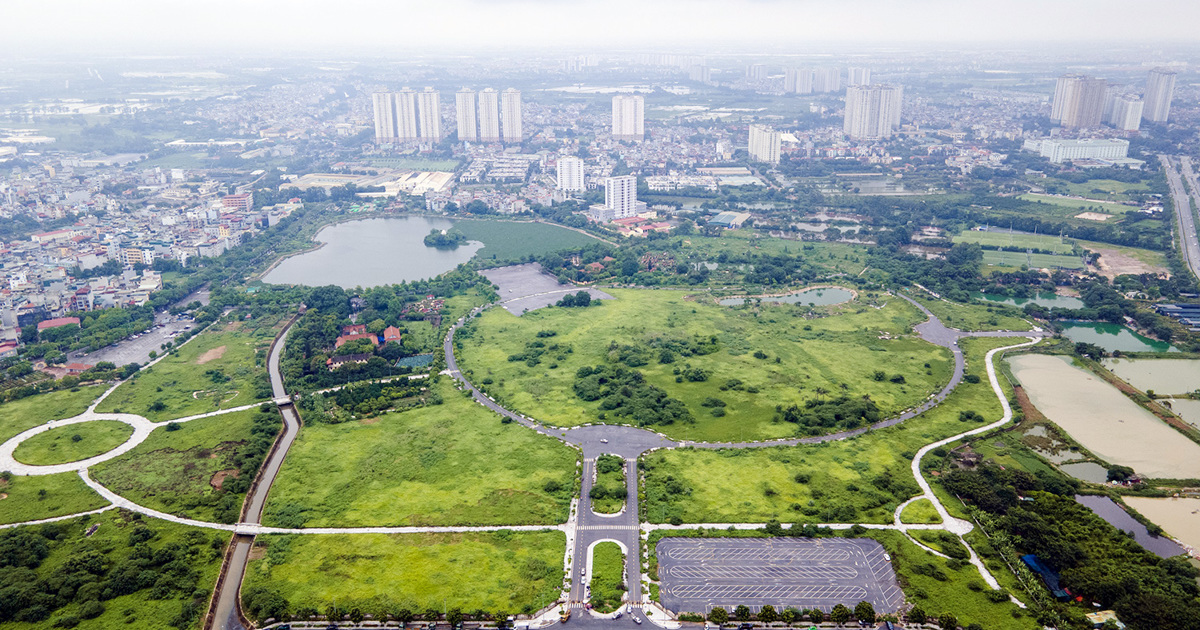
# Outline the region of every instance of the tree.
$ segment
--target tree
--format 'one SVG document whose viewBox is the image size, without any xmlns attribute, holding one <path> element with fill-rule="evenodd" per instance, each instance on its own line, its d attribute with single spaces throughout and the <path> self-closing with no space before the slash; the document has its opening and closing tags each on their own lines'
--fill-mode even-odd
<svg viewBox="0 0 1200 630">
<path fill-rule="evenodd" d="M 728 622 L 729 618 L 729 613 L 724 607 L 714 607 L 709 613 L 708 620 L 713 623 L 718 625 L 718 626 Z"/>
<path fill-rule="evenodd" d="M 399 608 L 393 613 L 393 617 L 402 624 L 402 628 L 406 627 L 414 618 L 414 614 L 412 610 L 407 608 Z"/>
<path fill-rule="evenodd" d="M 800 620 L 801 615 L 799 611 L 791 606 L 783 610 L 780 614 L 780 619 L 786 624 L 791 625 Z"/>
<path fill-rule="evenodd" d="M 812 623 L 822 623 L 825 618 L 825 613 L 819 609 L 814 608 L 806 612 L 807 616 Z"/>
<path fill-rule="evenodd" d="M 463 613 L 461 609 L 457 608 L 451 608 L 446 615 L 446 620 L 452 627 L 456 627 L 462 624 L 463 620 Z"/>
<path fill-rule="evenodd" d="M 854 614 L 855 618 L 862 622 L 869 624 L 873 624 L 876 619 L 876 613 L 871 603 L 866 601 L 861 601 L 854 607 Z"/>
<path fill-rule="evenodd" d="M 735 608 L 734 612 L 734 616 L 737 620 L 745 622 L 750 620 L 751 615 L 751 611 L 746 605 L 740 605 Z"/>
<path fill-rule="evenodd" d="M 778 615 L 774 607 L 770 604 L 762 606 L 758 614 L 758 620 L 764 623 L 772 623 L 778 620 Z"/>
<path fill-rule="evenodd" d="M 850 609 L 839 603 L 833 607 L 829 616 L 830 620 L 839 625 L 849 622 L 852 616 Z"/>
<path fill-rule="evenodd" d="M 952 613 L 944 612 L 938 617 L 938 626 L 944 630 L 955 630 L 958 626 L 958 620 Z"/>
<path fill-rule="evenodd" d="M 910 623 L 917 624 L 924 624 L 927 620 L 927 615 L 923 609 L 918 606 L 914 606 L 905 616 Z"/>
</svg>

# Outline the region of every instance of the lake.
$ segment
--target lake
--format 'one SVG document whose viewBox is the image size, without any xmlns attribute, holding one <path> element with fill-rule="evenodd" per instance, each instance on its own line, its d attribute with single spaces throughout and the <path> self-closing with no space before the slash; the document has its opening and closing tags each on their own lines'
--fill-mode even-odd
<svg viewBox="0 0 1200 630">
<path fill-rule="evenodd" d="M 1161 420 L 1129 399 L 1112 385 L 1091 373 L 1073 365 L 1069 357 L 1028 354 L 1009 359 L 1013 374 L 1022 385 L 1036 408 L 1081 445 L 1108 463 L 1129 466 L 1142 476 L 1154 478 L 1200 478 L 1200 446 L 1187 439 Z"/>
<path fill-rule="evenodd" d="M 1139 359 L 1109 358 L 1102 361 L 1103 365 L 1121 379 L 1143 391 L 1153 390 L 1157 394 L 1186 394 L 1200 388 L 1200 360 L 1182 359 Z"/>
<path fill-rule="evenodd" d="M 1120 324 L 1075 321 L 1061 322 L 1063 335 L 1075 342 L 1083 342 L 1093 344 L 1108 351 L 1135 352 L 1179 352 L 1171 344 L 1148 338 Z"/>
<path fill-rule="evenodd" d="M 471 241 L 453 250 L 443 250 L 424 246 L 423 238 L 433 229 L 445 230 L 453 226 L 450 220 L 420 217 L 403 217 L 356 220 L 325 227 L 316 234 L 315 239 L 324 244 L 319 249 L 287 258 L 264 276 L 263 282 L 312 286 L 337 285 L 344 288 L 369 287 L 432 278 L 470 260 L 483 246 L 481 242 Z"/>
<path fill-rule="evenodd" d="M 1085 306 L 1082 300 L 1076 297 L 1062 296 L 1050 292 L 1040 293 L 1031 298 L 1020 298 L 975 292 L 969 293 L 972 298 L 994 303 L 1006 304 L 1020 308 L 1027 304 L 1035 304 L 1049 308 L 1058 308 L 1079 309 Z"/>
<path fill-rule="evenodd" d="M 1120 530 L 1133 533 L 1134 538 L 1142 547 L 1160 557 L 1167 558 L 1184 553 L 1184 549 L 1178 544 L 1169 538 L 1152 536 L 1145 526 L 1130 515 L 1119 505 L 1106 496 L 1084 495 L 1075 495 L 1075 500 L 1091 510 L 1099 517 Z"/>
<path fill-rule="evenodd" d="M 1125 497 L 1125 502 L 1132 508 L 1157 525 L 1180 542 L 1195 549 L 1200 548 L 1200 499 L 1192 498 L 1169 498 Z"/>
<path fill-rule="evenodd" d="M 722 306 L 741 306 L 748 300 L 758 299 L 765 303 L 806 304 L 816 306 L 827 306 L 847 302 L 854 298 L 854 292 L 841 288 L 831 287 L 807 289 L 781 296 L 757 296 L 726 298 L 719 301 Z"/>
<path fill-rule="evenodd" d="M 1107 468 L 1094 462 L 1078 462 L 1074 463 L 1063 464 L 1059 466 L 1060 470 L 1074 478 L 1082 481 L 1099 484 L 1103 484 L 1107 483 Z"/>
<path fill-rule="evenodd" d="M 1159 400 L 1165 404 L 1178 416 L 1186 422 L 1200 429 L 1200 400 L 1175 398 L 1171 399 Z"/>
</svg>

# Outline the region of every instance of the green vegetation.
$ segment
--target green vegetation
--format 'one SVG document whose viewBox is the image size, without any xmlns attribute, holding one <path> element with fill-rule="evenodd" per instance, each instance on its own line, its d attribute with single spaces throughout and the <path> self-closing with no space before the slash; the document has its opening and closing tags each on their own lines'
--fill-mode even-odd
<svg viewBox="0 0 1200 630">
<path fill-rule="evenodd" d="M 423 241 L 426 246 L 441 249 L 456 249 L 460 244 L 464 243 L 468 240 L 460 231 L 453 229 L 445 231 L 434 229 L 426 236 Z"/>
<path fill-rule="evenodd" d="M 531 255 L 540 255 L 565 249 L 583 247 L 601 242 L 595 238 L 557 225 L 545 223 L 455 219 L 454 227 L 468 239 L 483 242 L 485 247 L 475 254 L 477 260 L 519 260 Z"/>
<path fill-rule="evenodd" d="M 140 373 L 118 388 L 98 407 L 98 411 L 128 412 L 142 415 L 153 421 L 161 421 L 245 405 L 271 398 L 271 392 L 266 369 L 266 354 L 281 322 L 279 317 L 265 317 L 257 320 L 218 325 L 204 332 L 151 368 Z"/>
<path fill-rule="evenodd" d="M 590 588 L 590 602 L 596 612 L 609 613 L 620 607 L 626 590 L 624 575 L 625 558 L 621 549 L 615 542 L 605 541 L 596 544 L 592 549 Z"/>
<path fill-rule="evenodd" d="M 255 618 L 280 617 L 289 613 L 301 618 L 319 612 L 323 614 L 332 603 L 349 612 L 355 608 L 374 614 L 404 610 L 419 614 L 429 610 L 441 613 L 443 606 L 464 610 L 501 611 L 530 613 L 556 600 L 563 580 L 564 535 L 557 531 L 528 533 L 503 530 L 494 533 L 321 535 L 317 536 L 278 535 L 260 536 L 257 544 L 266 546 L 266 554 L 250 563 L 242 590 L 243 607 Z"/>
<path fill-rule="evenodd" d="M 1112 215 L 1119 215 L 1140 209 L 1136 206 L 1133 206 L 1091 199 L 1076 199 L 1039 194 L 1025 194 L 1017 196 L 1019 199 L 1060 207 L 1068 210 L 1074 214 L 1085 212 L 1093 212 Z"/>
<path fill-rule="evenodd" d="M 106 386 L 83 387 L 40 394 L 0 404 L 0 442 L 3 442 L 28 429 L 52 420 L 65 419 L 83 413 L 95 398 L 102 394 Z"/>
<path fill-rule="evenodd" d="M 963 232 L 953 238 L 953 242 L 977 243 L 984 246 L 990 246 L 996 248 L 1009 247 L 1026 248 L 1045 251 L 1060 254 L 1071 254 L 1074 250 L 1074 246 L 1060 237 L 1042 234 L 1023 234 L 976 231 L 972 230 Z"/>
<path fill-rule="evenodd" d="M 367 420 L 332 425 L 309 421 L 300 433 L 272 489 L 263 520 L 268 524 L 283 527 L 559 524 L 567 519 L 570 500 L 576 491 L 576 452 L 557 441 L 501 419 L 454 390 L 447 378 L 430 386 L 445 402 Z"/>
<path fill-rule="evenodd" d="M 76 627 L 103 629 L 131 628 L 135 629 L 198 628 L 208 600 L 209 589 L 215 581 L 228 535 L 154 520 L 144 520 L 138 515 L 117 510 L 48 525 L 0 531 L 0 622 L 7 627 L 35 630 Z"/>
<path fill-rule="evenodd" d="M 927 499 L 921 498 L 907 505 L 901 514 L 901 522 L 907 524 L 935 524 L 941 522 L 941 518 L 931 502 Z"/>
<path fill-rule="evenodd" d="M 14 476 L 0 472 L 0 524 L 22 522 L 68 515 L 98 509 L 109 503 L 88 487 L 76 472 L 66 472 L 52 475 L 34 476 Z"/>
<path fill-rule="evenodd" d="M 885 416 L 916 404 L 948 380 L 951 366 L 949 352 L 910 335 L 910 327 L 925 318 L 908 304 L 892 296 L 867 296 L 833 308 L 770 304 L 759 307 L 720 307 L 707 300 L 672 291 L 612 290 L 617 298 L 586 309 L 545 308 L 516 317 L 501 309 L 490 309 L 456 335 L 460 364 L 476 384 L 510 408 L 554 425 L 569 426 L 612 417 L 620 422 L 648 424 L 677 439 L 717 441 L 777 438 L 824 431 L 785 420 L 784 408 L 826 398 L 869 396 Z M 621 374 L 620 381 L 646 395 L 633 398 L 612 395 L 607 380 Z M 654 415 L 639 416 L 640 402 L 653 399 L 662 404 Z M 874 372 L 885 356 L 889 371 L 883 380 L 876 380 Z M 554 337 L 538 337 L 543 331 L 554 331 Z M 598 365 L 604 375 L 593 378 Z"/>
<path fill-rule="evenodd" d="M 31 465 L 52 465 L 80 461 L 109 451 L 125 442 L 133 434 L 134 428 L 126 423 L 115 421 L 95 421 L 64 426 L 41 433 L 22 442 L 14 451 L 13 456 L 17 461 Z"/>
<path fill-rule="evenodd" d="M 237 522 L 246 491 L 280 427 L 278 411 L 255 409 L 221 415 L 158 428 L 142 443 L 126 454 L 93 467 L 91 473 L 93 478 L 113 491 L 141 505 L 183 517 L 227 523 Z"/>
<path fill-rule="evenodd" d="M 595 512 L 609 514 L 618 513 L 624 508 L 628 493 L 625 475 L 625 460 L 619 456 L 605 454 L 597 457 L 596 466 L 597 476 L 594 484 L 589 494 L 592 508 Z"/>
<path fill-rule="evenodd" d="M 1074 256 L 1031 253 L 987 250 L 983 252 L 983 260 L 985 264 L 989 265 L 1020 268 L 1024 266 L 1040 269 L 1084 269 L 1085 265 L 1080 257 Z"/>
<path fill-rule="evenodd" d="M 960 419 L 962 411 L 975 411 L 987 423 L 999 418 L 1003 412 L 985 376 L 977 384 L 964 380 L 942 404 L 899 425 L 870 432 L 851 439 L 804 446 L 722 450 L 690 449 L 662 450 L 643 456 L 644 492 L 642 513 L 649 522 L 764 522 L 769 521 L 810 523 L 833 522 L 892 523 L 896 506 L 919 492 L 909 470 L 910 461 L 921 446 L 979 425 L 977 421 Z M 984 374 L 984 356 L 989 349 L 1019 343 L 1021 339 L 962 339 L 969 374 Z M 946 453 L 934 451 L 922 463 L 939 463 Z"/>
<path fill-rule="evenodd" d="M 923 292 L 913 291 L 908 294 L 926 307 L 940 319 L 944 325 L 966 331 L 981 330 L 985 331 L 1000 330 L 1026 331 L 1031 329 L 1031 325 L 1020 310 L 1007 305 L 991 303 L 971 303 L 967 304 L 943 299 L 936 299 Z"/>
</svg>

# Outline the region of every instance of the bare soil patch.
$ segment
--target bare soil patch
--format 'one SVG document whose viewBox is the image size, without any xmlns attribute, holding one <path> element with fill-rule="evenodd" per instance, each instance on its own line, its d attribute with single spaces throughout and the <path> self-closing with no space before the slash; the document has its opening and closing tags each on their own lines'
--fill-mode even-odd
<svg viewBox="0 0 1200 630">
<path fill-rule="evenodd" d="M 5 493 L 0 493 L 0 500 L 3 500 L 8 498 L 8 495 Z"/>
<path fill-rule="evenodd" d="M 1018 403 L 1026 419 L 1032 422 L 1042 422 L 1046 420 L 1045 416 L 1033 405 L 1023 387 L 1019 385 L 1014 385 L 1013 390 Z"/>
<path fill-rule="evenodd" d="M 251 561 L 259 560 L 265 557 L 267 551 L 265 546 L 261 546 L 256 544 L 257 545 L 253 545 L 248 555 L 248 559 Z"/>
<path fill-rule="evenodd" d="M 1167 269 L 1143 262 L 1113 249 L 1100 249 L 1096 250 L 1100 255 L 1097 265 L 1099 274 L 1111 280 L 1120 275 L 1127 274 L 1139 275 L 1145 273 L 1157 274 L 1166 273 Z"/>
<path fill-rule="evenodd" d="M 238 474 L 238 469 L 227 469 L 216 472 L 212 477 L 209 482 L 212 487 L 220 491 L 225 480 L 229 478 L 237 478 Z"/>
<path fill-rule="evenodd" d="M 1074 218 L 1102 222 L 1106 221 L 1116 215 L 1111 215 L 1093 212 L 1084 212 L 1074 216 Z"/>
<path fill-rule="evenodd" d="M 222 358 L 226 351 L 227 346 L 223 345 L 216 348 L 211 349 L 202 354 L 196 361 L 196 364 L 201 365 L 208 363 L 208 362 Z"/>
</svg>

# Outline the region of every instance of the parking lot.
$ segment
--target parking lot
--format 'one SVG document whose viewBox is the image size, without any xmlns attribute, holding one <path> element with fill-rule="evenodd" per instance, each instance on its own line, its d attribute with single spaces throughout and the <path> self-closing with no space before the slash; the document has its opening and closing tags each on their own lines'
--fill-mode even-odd
<svg viewBox="0 0 1200 630">
<path fill-rule="evenodd" d="M 839 602 L 851 608 L 859 601 L 869 601 L 879 613 L 894 612 L 903 599 L 888 557 L 877 541 L 866 539 L 796 539 L 790 538 L 722 539 L 666 538 L 657 543 L 661 601 L 670 611 L 707 613 L 712 607 L 721 606 L 730 609 L 743 604 L 755 611 L 768 603 L 778 610 L 788 607 L 821 609 L 827 612 Z"/>
<path fill-rule="evenodd" d="M 566 295 L 584 290 L 594 299 L 615 299 L 610 295 L 596 289 L 578 287 L 561 283 L 556 277 L 549 274 L 537 263 L 530 263 L 480 271 L 480 273 L 499 288 L 500 301 L 503 307 L 511 313 L 518 316 L 524 313 L 555 304 Z"/>
</svg>

